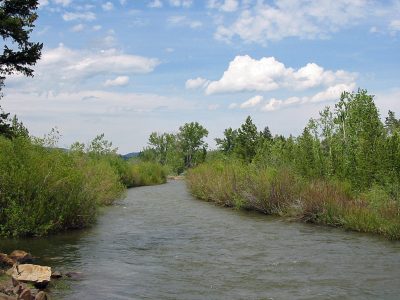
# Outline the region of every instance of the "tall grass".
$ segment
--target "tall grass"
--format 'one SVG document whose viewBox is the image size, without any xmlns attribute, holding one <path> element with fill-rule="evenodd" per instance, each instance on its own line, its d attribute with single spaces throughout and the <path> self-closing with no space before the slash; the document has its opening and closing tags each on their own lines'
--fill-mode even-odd
<svg viewBox="0 0 400 300">
<path fill-rule="evenodd" d="M 330 182 L 321 180 L 308 181 L 298 175 L 290 169 L 258 167 L 253 164 L 246 164 L 232 160 L 227 161 L 215 160 L 203 164 L 189 171 L 186 177 L 187 183 L 193 195 L 201 199 L 214 202 L 220 205 L 244 209 L 255 210 L 263 213 L 283 216 L 302 221 L 340 227 L 351 230 L 381 234 L 391 239 L 400 239 L 400 207 L 399 202 L 391 198 L 386 194 L 382 194 L 378 187 L 355 196 L 345 183 Z"/>
<path fill-rule="evenodd" d="M 92 155 L 76 151 L 67 151 L 44 147 L 31 142 L 30 138 L 15 138 L 11 140 L 0 137 L 0 236 L 37 236 L 69 229 L 88 227 L 95 219 L 99 206 L 112 204 L 115 200 L 124 196 L 125 187 L 163 183 L 166 177 L 161 166 L 155 164 L 143 163 L 131 164 L 123 160 L 116 155 Z"/>
</svg>

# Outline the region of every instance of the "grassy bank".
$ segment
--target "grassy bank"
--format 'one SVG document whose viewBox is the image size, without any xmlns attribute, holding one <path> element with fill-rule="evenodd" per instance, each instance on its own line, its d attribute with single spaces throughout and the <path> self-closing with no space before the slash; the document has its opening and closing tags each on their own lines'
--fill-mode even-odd
<svg viewBox="0 0 400 300">
<path fill-rule="evenodd" d="M 214 202 L 220 205 L 242 209 L 255 210 L 267 214 L 278 215 L 305 222 L 329 225 L 356 231 L 375 233 L 383 235 L 390 239 L 400 239 L 400 207 L 399 202 L 392 198 L 382 189 L 378 187 L 373 187 L 363 193 L 355 193 L 344 183 L 322 180 L 306 180 L 291 169 L 267 167 L 260 167 L 253 164 L 248 164 L 232 159 L 217 159 L 203 164 L 189 171 L 186 178 L 189 187 L 193 195 L 201 199 Z"/>
<path fill-rule="evenodd" d="M 75 149 L 68 151 L 43 146 L 26 137 L 18 137 L 11 139 L 7 139 L 0 136 L 0 236 L 37 236 L 65 230 L 86 227 L 95 221 L 98 206 L 109 205 L 124 195 L 126 187 L 142 185 L 158 184 L 166 181 L 166 175 L 160 165 L 141 162 L 126 162 L 114 153 L 104 153 L 92 151 L 85 152 Z"/>
</svg>

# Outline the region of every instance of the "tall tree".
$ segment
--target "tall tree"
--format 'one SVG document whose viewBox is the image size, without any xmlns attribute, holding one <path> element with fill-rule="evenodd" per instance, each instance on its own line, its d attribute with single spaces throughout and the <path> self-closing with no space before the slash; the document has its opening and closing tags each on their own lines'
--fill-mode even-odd
<svg viewBox="0 0 400 300">
<path fill-rule="evenodd" d="M 30 34 L 35 26 L 34 23 L 37 18 L 36 12 L 38 5 L 38 0 L 0 0 L 0 34 L 4 42 L 3 52 L 0 56 L 0 99 L 2 96 L 1 91 L 3 87 L 6 76 L 16 72 L 21 73 L 26 76 L 33 76 L 33 71 L 32 67 L 40 57 L 43 44 L 39 43 L 30 42 Z M 10 126 L 8 118 L 9 114 L 0 112 L 0 134 L 10 138 Z"/>
<path fill-rule="evenodd" d="M 224 130 L 224 138 L 217 138 L 215 139 L 216 143 L 220 150 L 226 154 L 231 154 L 234 149 L 236 144 L 237 134 L 237 130 L 233 130 L 232 128 L 228 128 Z"/>
<path fill-rule="evenodd" d="M 27 76 L 33 76 L 33 71 L 32 67 L 40 57 L 43 44 L 30 41 L 30 34 L 35 26 L 34 23 L 37 18 L 36 12 L 38 5 L 38 0 L 2 0 L 0 3 L 0 34 L 4 42 L 3 52 L 0 56 L 0 90 L 4 83 L 5 76 L 17 72 L 21 73 Z"/>
<path fill-rule="evenodd" d="M 187 123 L 180 127 L 179 130 L 178 137 L 181 149 L 184 155 L 185 167 L 189 168 L 204 160 L 206 153 L 207 145 L 203 139 L 208 136 L 208 130 L 201 125 L 197 122 L 190 122 L 192 123 Z"/>
<path fill-rule="evenodd" d="M 235 152 L 240 157 L 246 161 L 251 162 L 255 155 L 259 144 L 260 139 L 260 135 L 255 124 L 253 122 L 249 115 L 246 119 L 245 123 L 241 125 L 241 126 L 238 130 L 236 147 L 235 148 Z"/>
</svg>

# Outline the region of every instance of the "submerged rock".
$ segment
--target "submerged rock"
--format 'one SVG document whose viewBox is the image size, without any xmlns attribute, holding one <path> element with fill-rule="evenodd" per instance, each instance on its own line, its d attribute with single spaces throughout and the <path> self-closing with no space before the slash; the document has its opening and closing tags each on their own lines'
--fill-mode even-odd
<svg viewBox="0 0 400 300">
<path fill-rule="evenodd" d="M 31 254 L 26 252 L 22 250 L 15 250 L 9 255 L 9 259 L 10 258 L 16 262 L 23 264 L 26 263 L 31 263 L 33 259 Z"/>
<path fill-rule="evenodd" d="M 7 254 L 1 253 L 0 254 L 0 268 L 3 267 L 7 267 L 14 266 L 12 265 L 16 262 L 14 260 L 10 258 Z"/>
<path fill-rule="evenodd" d="M 29 288 L 25 288 L 19 295 L 17 299 L 20 300 L 31 300 L 32 296 L 31 292 Z"/>
<path fill-rule="evenodd" d="M 47 293 L 43 292 L 45 291 L 41 291 L 38 293 L 37 294 L 34 299 L 37 300 L 49 300 L 50 298 Z"/>
<path fill-rule="evenodd" d="M 51 279 L 51 268 L 46 266 L 42 266 L 30 264 L 24 264 L 20 265 L 15 265 L 12 269 L 11 277 L 20 282 L 29 283 L 33 284 L 39 288 L 43 288 L 47 286 Z"/>
<path fill-rule="evenodd" d="M 61 276 L 63 276 L 61 272 L 57 271 L 54 271 L 53 273 L 52 271 L 51 278 L 58 279 L 63 277 Z"/>
</svg>

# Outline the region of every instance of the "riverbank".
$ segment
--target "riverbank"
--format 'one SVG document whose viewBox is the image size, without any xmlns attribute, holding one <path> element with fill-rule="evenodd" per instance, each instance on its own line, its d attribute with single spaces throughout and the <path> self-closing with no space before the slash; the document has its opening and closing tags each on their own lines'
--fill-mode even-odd
<svg viewBox="0 0 400 300">
<path fill-rule="evenodd" d="M 289 169 L 279 169 L 255 166 L 237 162 L 212 161 L 201 165 L 189 171 L 186 177 L 187 184 L 192 194 L 199 199 L 210 201 L 222 206 L 233 207 L 238 209 L 253 210 L 261 213 L 280 216 L 303 222 L 320 224 L 343 228 L 349 230 L 379 234 L 394 240 L 400 239 L 400 207 L 398 201 L 386 196 L 383 191 L 376 188 L 360 194 L 355 194 L 348 189 L 345 184 L 320 180 L 307 180 L 297 175 Z"/>
<path fill-rule="evenodd" d="M 166 172 L 164 167 L 156 163 L 137 161 L 125 161 L 113 151 L 101 148 L 103 144 L 87 147 L 87 151 L 75 146 L 68 151 L 25 137 L 18 137 L 11 139 L 0 137 L 0 237 L 40 236 L 72 229 L 86 228 L 95 222 L 99 207 L 109 205 L 125 195 L 127 187 L 160 184 L 166 182 Z"/>
</svg>

